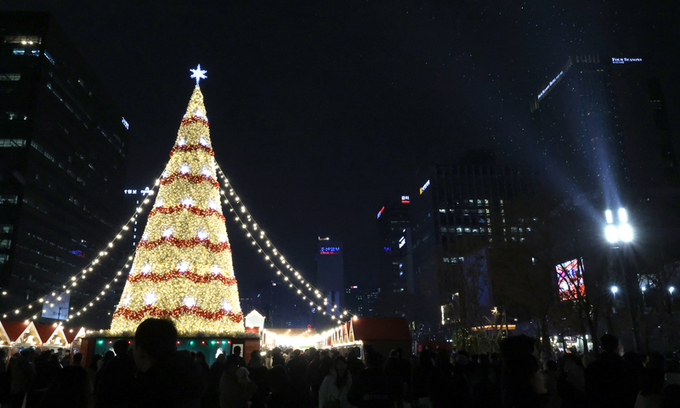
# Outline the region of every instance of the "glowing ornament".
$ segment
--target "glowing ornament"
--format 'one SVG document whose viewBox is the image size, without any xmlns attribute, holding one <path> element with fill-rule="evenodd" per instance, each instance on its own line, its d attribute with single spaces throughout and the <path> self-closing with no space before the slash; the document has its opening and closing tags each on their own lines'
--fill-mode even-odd
<svg viewBox="0 0 680 408">
<path fill-rule="evenodd" d="M 207 79 L 207 76 L 204 74 L 207 73 L 207 70 L 202 70 L 200 65 L 199 63 L 196 69 L 190 69 L 190 72 L 192 72 L 192 74 L 190 78 L 195 78 L 196 80 L 196 85 L 199 85 L 200 80 L 203 79 Z"/>
<path fill-rule="evenodd" d="M 155 293 L 151 292 L 150 293 L 146 293 L 144 296 L 144 300 L 147 305 L 150 305 L 154 303 L 157 299 L 157 297 Z"/>
<path fill-rule="evenodd" d="M 164 200 L 160 197 L 159 196 L 155 204 L 155 207 L 162 207 L 164 204 Z"/>
<path fill-rule="evenodd" d="M 206 166 L 205 165 L 202 169 L 202 174 L 207 177 L 212 177 L 212 173 L 208 167 Z"/>
<path fill-rule="evenodd" d="M 128 306 L 130 304 L 131 298 L 130 294 L 127 294 L 121 301 L 121 302 L 124 306 Z"/>
<path fill-rule="evenodd" d="M 194 307 L 196 304 L 196 303 L 195 299 L 191 297 L 187 297 L 184 301 L 184 305 L 190 308 Z"/>
<path fill-rule="evenodd" d="M 220 242 L 224 243 L 227 242 L 228 239 L 226 234 L 220 236 Z"/>
<path fill-rule="evenodd" d="M 185 139 L 182 138 L 177 141 L 177 145 L 181 147 L 185 145 L 186 143 Z"/>
<path fill-rule="evenodd" d="M 225 300 L 222 303 L 222 309 L 226 312 L 230 312 L 231 310 L 231 306 L 229 302 Z"/>
<path fill-rule="evenodd" d="M 192 206 L 194 200 L 188 197 L 182 200 L 182 205 L 189 207 Z"/>
<path fill-rule="evenodd" d="M 221 268 L 217 265 L 213 265 L 210 270 L 213 274 L 218 275 L 221 273 Z"/>
<path fill-rule="evenodd" d="M 199 143 L 204 146 L 209 146 L 208 142 L 204 137 L 200 137 L 199 139 Z"/>
<path fill-rule="evenodd" d="M 173 231 L 171 227 L 169 227 L 162 232 L 162 236 L 166 238 L 170 238 L 168 237 L 172 236 Z"/>
<path fill-rule="evenodd" d="M 147 274 L 151 271 L 152 268 L 150 264 L 146 263 L 145 263 L 141 269 L 142 273 Z"/>
<path fill-rule="evenodd" d="M 198 108 L 194 110 L 193 115 L 197 117 L 203 117 L 205 116 L 203 112 L 203 111 Z"/>
<path fill-rule="evenodd" d="M 189 267 L 187 262 L 181 262 L 178 268 L 178 270 L 182 273 L 187 272 L 187 271 Z"/>
<path fill-rule="evenodd" d="M 199 230 L 197 234 L 197 238 L 202 241 L 203 240 L 204 240 L 208 237 L 208 233 L 202 230 Z"/>
<path fill-rule="evenodd" d="M 209 201 L 208 205 L 210 209 L 217 211 L 219 210 L 219 205 L 213 200 L 209 200 Z"/>
<path fill-rule="evenodd" d="M 142 236 L 142 240 L 146 240 L 144 241 L 148 240 L 149 235 L 148 233 L 144 233 Z"/>
<path fill-rule="evenodd" d="M 182 174 L 188 174 L 190 172 L 190 168 L 188 164 L 182 164 L 179 169 Z"/>
</svg>

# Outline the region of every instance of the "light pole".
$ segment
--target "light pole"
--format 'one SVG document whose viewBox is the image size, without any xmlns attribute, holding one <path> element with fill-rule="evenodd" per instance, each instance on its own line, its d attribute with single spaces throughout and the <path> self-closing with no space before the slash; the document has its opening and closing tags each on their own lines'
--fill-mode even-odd
<svg viewBox="0 0 680 408">
<path fill-rule="evenodd" d="M 673 298 L 673 294 L 675 290 L 676 289 L 672 286 L 670 286 L 668 290 L 669 292 L 669 309 L 671 314 L 672 314 Z"/>
<path fill-rule="evenodd" d="M 628 215 L 625 208 L 619 208 L 617 212 L 618 223 L 614 223 L 614 217 L 612 211 L 608 209 L 605 212 L 606 225 L 605 226 L 605 238 L 612 244 L 616 244 L 620 242 L 624 244 L 631 243 L 634 237 L 633 229 L 628 222 Z M 619 261 L 626 288 L 626 296 L 630 314 L 633 332 L 633 337 L 635 352 L 639 351 L 639 347 L 640 343 L 638 325 L 634 305 L 632 289 L 638 285 L 633 285 L 633 281 L 629 273 L 626 271 L 622 257 L 622 253 L 618 252 Z M 620 249 L 626 248 L 622 245 Z M 619 247 L 612 247 L 613 249 Z"/>
</svg>

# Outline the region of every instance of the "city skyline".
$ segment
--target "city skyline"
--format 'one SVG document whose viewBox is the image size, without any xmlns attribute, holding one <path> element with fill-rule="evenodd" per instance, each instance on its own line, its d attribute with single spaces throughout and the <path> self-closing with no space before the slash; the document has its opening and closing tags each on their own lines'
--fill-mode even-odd
<svg viewBox="0 0 680 408">
<path fill-rule="evenodd" d="M 574 48 L 601 49 L 607 39 L 596 37 L 589 45 L 579 39 L 558 55 L 553 46 L 571 37 L 564 25 L 577 14 L 577 7 L 525 6 L 465 4 L 458 9 L 423 5 L 362 6 L 363 15 L 350 7 L 324 6 L 306 9 L 270 4 L 255 6 L 176 6 L 157 11 L 153 6 L 124 5 L 105 6 L 74 3 L 68 6 L 54 6 L 53 15 L 124 109 L 133 141 L 129 164 L 128 186 L 141 188 L 151 185 L 162 169 L 177 130 L 175 125 L 193 85 L 187 71 L 200 62 L 209 75 L 202 85 L 211 110 L 211 127 L 223 170 L 279 249 L 303 274 L 313 275 L 317 236 L 328 235 L 344 241 L 348 279 L 363 286 L 377 286 L 379 246 L 375 214 L 387 197 L 413 193 L 418 182 L 405 182 L 421 168 L 436 162 L 452 162 L 469 148 L 494 148 L 504 153 L 529 141 L 520 139 L 533 131 L 527 127 L 529 101 L 538 84 L 545 83 Z M 662 22 L 646 37 L 638 37 L 653 13 L 637 16 L 629 10 L 621 15 L 622 27 L 629 23 L 638 45 L 619 57 L 641 57 L 651 67 L 660 71 L 671 114 L 678 111 L 677 85 L 669 81 L 658 61 L 671 65 L 679 57 L 663 53 L 672 48 L 671 40 L 662 38 L 671 21 Z M 270 278 L 268 269 L 234 233 L 235 273 L 248 290 L 257 290 L 257 279 Z M 48 1 L 13 4 L 12 8 L 49 10 Z M 597 23 L 594 9 L 585 18 L 586 36 Z M 678 125 L 675 118 L 672 127 L 676 141 Z"/>
</svg>

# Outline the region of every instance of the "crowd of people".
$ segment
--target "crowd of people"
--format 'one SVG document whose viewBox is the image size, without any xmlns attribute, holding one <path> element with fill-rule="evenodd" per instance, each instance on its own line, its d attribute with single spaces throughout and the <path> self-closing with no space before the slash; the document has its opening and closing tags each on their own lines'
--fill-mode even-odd
<svg viewBox="0 0 680 408">
<path fill-rule="evenodd" d="M 610 334 L 601 337 L 601 351 L 596 355 L 580 355 L 575 352 L 554 356 L 547 353 L 538 354 L 536 340 L 526 336 L 515 336 L 502 340 L 499 353 L 474 355 L 461 351 L 453 353 L 447 350 L 423 350 L 416 357 L 395 348 L 386 357 L 369 347 L 340 350 L 281 350 L 276 348 L 266 353 L 254 350 L 246 364 L 237 345 L 229 355 L 221 354 L 211 366 L 203 354 L 176 350 L 177 331 L 169 320 L 149 319 L 139 325 L 132 347 L 126 339 L 115 342 L 112 350 L 84 365 L 81 354 L 63 356 L 55 352 L 24 349 L 8 358 L 1 354 L 0 399 L 1 407 L 22 408 L 44 407 L 103 408 L 168 407 L 197 408 L 437 408 L 442 407 L 573 408 L 671 408 L 680 407 L 680 365 L 675 355 L 621 353 L 619 340 Z"/>
</svg>

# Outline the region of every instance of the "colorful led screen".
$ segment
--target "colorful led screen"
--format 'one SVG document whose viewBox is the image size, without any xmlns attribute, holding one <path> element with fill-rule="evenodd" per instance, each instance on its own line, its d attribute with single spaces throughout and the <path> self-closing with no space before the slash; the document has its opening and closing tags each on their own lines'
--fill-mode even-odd
<svg viewBox="0 0 680 408">
<path fill-rule="evenodd" d="M 585 297 L 585 287 L 583 279 L 583 260 L 573 259 L 573 260 L 560 264 L 556 266 L 557 278 L 559 290 L 558 293 L 561 301 L 578 299 L 580 297 Z"/>
</svg>

